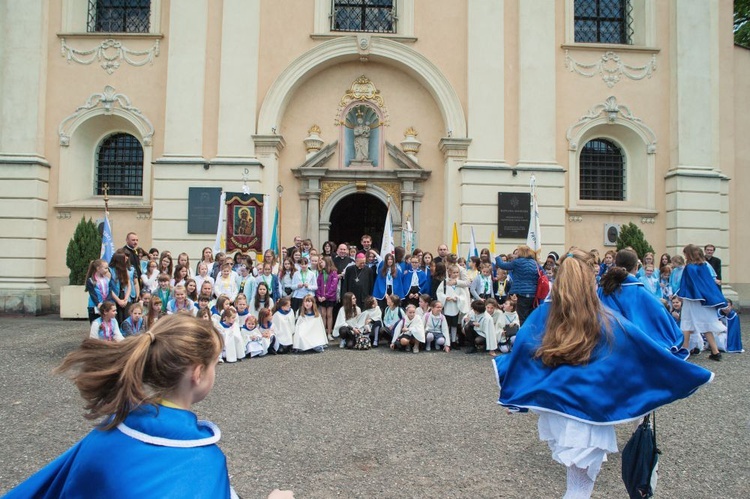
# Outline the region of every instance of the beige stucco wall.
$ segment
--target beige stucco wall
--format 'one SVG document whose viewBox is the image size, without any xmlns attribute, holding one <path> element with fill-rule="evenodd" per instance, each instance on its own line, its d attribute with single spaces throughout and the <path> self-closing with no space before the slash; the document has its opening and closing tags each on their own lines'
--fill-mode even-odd
<svg viewBox="0 0 750 499">
<path fill-rule="evenodd" d="M 745 254 L 746 248 L 750 247 L 750 230 L 748 230 L 747 216 L 750 211 L 750 203 L 746 195 L 750 181 L 750 143 L 747 139 L 747 130 L 750 130 L 750 115 L 747 111 L 750 107 L 750 49 L 733 46 L 734 97 L 727 107 L 731 107 L 734 117 L 734 169 L 730 186 L 730 218 L 731 222 L 730 239 L 730 248 L 731 260 L 733 265 L 729 275 L 729 282 L 745 284 L 739 288 L 744 291 L 746 297 L 750 292 L 750 262 Z M 719 255 L 722 259 L 725 255 Z"/>
</svg>

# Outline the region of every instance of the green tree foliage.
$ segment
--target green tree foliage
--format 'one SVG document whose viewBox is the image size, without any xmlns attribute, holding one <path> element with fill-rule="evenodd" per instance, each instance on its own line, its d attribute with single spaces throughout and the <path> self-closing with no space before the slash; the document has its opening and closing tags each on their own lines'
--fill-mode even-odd
<svg viewBox="0 0 750 499">
<path fill-rule="evenodd" d="M 620 233 L 617 242 L 617 251 L 627 247 L 631 247 L 637 253 L 639 258 L 642 260 L 645 254 L 649 252 L 654 253 L 653 249 L 646 239 L 644 234 L 640 229 L 640 228 L 631 222 L 621 226 Z"/>
<path fill-rule="evenodd" d="M 90 218 L 87 222 L 85 215 L 77 226 L 73 236 L 68 245 L 66 253 L 66 264 L 70 271 L 69 278 L 70 285 L 84 285 L 88 267 L 91 261 L 99 258 L 101 250 L 101 237 L 95 223 Z"/>
<path fill-rule="evenodd" d="M 734 0 L 734 33 L 735 43 L 750 48 L 750 0 Z"/>
</svg>

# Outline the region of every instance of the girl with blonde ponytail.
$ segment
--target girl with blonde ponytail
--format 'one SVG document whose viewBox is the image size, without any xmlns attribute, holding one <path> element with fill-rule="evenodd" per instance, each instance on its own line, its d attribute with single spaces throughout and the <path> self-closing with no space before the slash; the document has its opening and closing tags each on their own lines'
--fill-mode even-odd
<svg viewBox="0 0 750 499">
<path fill-rule="evenodd" d="M 217 445 L 222 433 L 212 422 L 198 420 L 190 407 L 205 398 L 213 387 L 217 360 L 222 349 L 221 337 L 209 321 L 202 321 L 184 314 L 165 316 L 147 332 L 116 343 L 90 339 L 85 340 L 80 348 L 67 356 L 55 372 L 69 374 L 85 402 L 86 418 L 102 421 L 93 431 L 56 460 L 10 492 L 7 497 L 232 497 L 225 457 Z"/>
<path fill-rule="evenodd" d="M 656 342 L 618 313 L 603 306 L 599 300 L 596 288 L 596 259 L 590 254 L 572 247 L 561 260 L 549 298 L 531 315 L 519 330 L 511 354 L 496 357 L 493 361 L 501 391 L 499 403 L 514 412 L 533 411 L 539 415 L 538 428 L 540 439 L 548 442 L 553 459 L 567 467 L 567 498 L 589 498 L 606 453 L 618 451 L 614 424 L 636 420 L 659 407 L 688 396 L 714 376 L 709 371 L 684 361 Z"/>
</svg>

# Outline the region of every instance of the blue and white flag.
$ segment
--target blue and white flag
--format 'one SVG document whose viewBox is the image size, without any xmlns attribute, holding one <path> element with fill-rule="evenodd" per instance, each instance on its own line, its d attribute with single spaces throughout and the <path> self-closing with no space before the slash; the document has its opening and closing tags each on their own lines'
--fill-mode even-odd
<svg viewBox="0 0 750 499">
<path fill-rule="evenodd" d="M 532 174 L 530 181 L 531 199 L 531 214 L 526 244 L 533 250 L 538 253 L 542 246 L 540 230 L 540 223 L 537 199 L 535 185 L 535 178 Z"/>
<path fill-rule="evenodd" d="M 479 257 L 479 253 L 477 248 L 474 230 L 474 229 L 472 225 L 471 230 L 470 241 L 468 257 L 467 256 L 467 261 L 473 256 Z"/>
<path fill-rule="evenodd" d="M 108 213 L 106 211 L 105 213 L 100 254 L 100 258 L 104 260 L 109 263 L 115 251 L 114 243 L 112 233 L 111 225 L 108 217 Z"/>
<path fill-rule="evenodd" d="M 276 255 L 280 255 L 280 248 L 278 239 L 279 217 L 279 208 L 277 203 L 275 211 L 273 222 L 272 232 L 269 247 Z"/>
</svg>

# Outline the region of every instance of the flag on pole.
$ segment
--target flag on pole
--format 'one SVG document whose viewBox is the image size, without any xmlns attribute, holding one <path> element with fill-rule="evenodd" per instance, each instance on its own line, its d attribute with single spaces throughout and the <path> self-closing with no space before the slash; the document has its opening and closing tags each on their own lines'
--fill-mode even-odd
<svg viewBox="0 0 750 499">
<path fill-rule="evenodd" d="M 531 214 L 527 238 L 527 245 L 533 250 L 538 253 L 542 245 L 541 241 L 540 226 L 538 207 L 535 184 L 535 177 L 532 175 L 530 179 L 531 201 Z"/>
<path fill-rule="evenodd" d="M 226 193 L 222 192 L 220 199 L 220 208 L 217 228 L 216 237 L 213 249 L 214 256 L 215 255 L 220 252 L 224 252 L 225 246 L 225 237 L 224 224 L 226 216 Z"/>
<path fill-rule="evenodd" d="M 280 250 L 278 238 L 279 211 L 278 205 L 277 205 L 274 216 L 271 239 L 269 247 L 276 255 L 280 255 Z"/>
<path fill-rule="evenodd" d="M 495 230 L 491 231 L 489 247 L 490 255 L 492 261 L 494 262 L 494 261 L 496 254 L 495 239 L 495 235 L 494 231 Z"/>
<path fill-rule="evenodd" d="M 451 253 L 456 254 L 458 254 L 458 247 L 459 241 L 458 234 L 457 225 L 454 221 L 453 227 L 452 238 L 451 249 Z"/>
<path fill-rule="evenodd" d="M 384 228 L 380 253 L 380 257 L 383 258 L 385 254 L 389 253 L 393 254 L 395 250 L 395 247 L 393 239 L 393 235 L 391 217 L 390 204 L 389 202 Z"/>
<path fill-rule="evenodd" d="M 470 240 L 469 251 L 467 259 L 467 261 L 473 256 L 479 257 L 479 253 L 477 248 L 474 230 L 473 225 L 471 228 L 471 235 Z"/>
<path fill-rule="evenodd" d="M 115 251 L 114 243 L 112 235 L 112 231 L 110 222 L 108 216 L 108 212 L 105 211 L 100 256 L 100 258 L 104 260 L 109 263 Z"/>
</svg>

